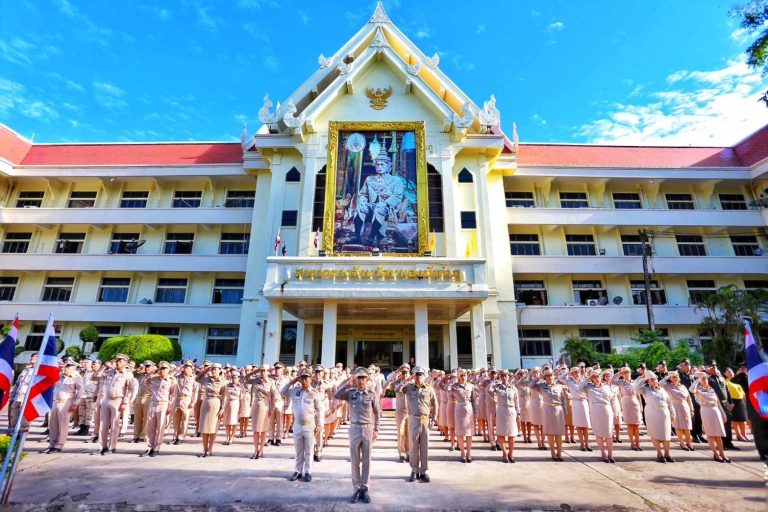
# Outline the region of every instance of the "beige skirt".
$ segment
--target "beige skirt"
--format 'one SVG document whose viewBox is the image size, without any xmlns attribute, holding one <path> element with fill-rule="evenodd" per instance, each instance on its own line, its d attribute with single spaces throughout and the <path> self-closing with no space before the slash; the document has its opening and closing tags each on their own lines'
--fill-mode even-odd
<svg viewBox="0 0 768 512">
<path fill-rule="evenodd" d="M 269 402 L 265 400 L 255 400 L 252 407 L 251 412 L 252 428 L 254 433 L 262 433 L 267 432 L 268 428 L 269 408 Z"/>
<path fill-rule="evenodd" d="M 204 434 L 215 434 L 218 432 L 219 424 L 219 420 L 218 415 L 221 409 L 221 399 L 218 397 L 213 397 L 209 398 L 204 398 L 202 403 L 200 415 L 200 423 L 201 425 L 200 432 Z"/>
<path fill-rule="evenodd" d="M 457 403 L 455 404 L 454 415 L 454 425 L 456 436 L 461 437 L 472 436 L 474 432 L 474 417 L 471 403 Z"/>
<path fill-rule="evenodd" d="M 496 411 L 496 435 L 503 437 L 514 437 L 518 435 L 517 416 L 517 411 L 515 407 L 497 406 Z"/>
</svg>

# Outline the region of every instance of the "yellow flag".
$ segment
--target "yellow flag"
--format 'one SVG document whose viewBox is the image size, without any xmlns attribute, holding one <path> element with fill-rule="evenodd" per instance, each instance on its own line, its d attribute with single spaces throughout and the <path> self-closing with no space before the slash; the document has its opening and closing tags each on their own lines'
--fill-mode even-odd
<svg viewBox="0 0 768 512">
<path fill-rule="evenodd" d="M 436 235 L 434 231 L 430 234 L 429 246 L 429 250 L 434 254 L 436 245 Z"/>
<path fill-rule="evenodd" d="M 475 238 L 475 233 L 474 231 L 468 234 L 469 237 L 466 248 L 466 253 L 465 257 L 469 258 L 470 257 L 474 255 L 475 255 L 476 251 Z"/>
</svg>

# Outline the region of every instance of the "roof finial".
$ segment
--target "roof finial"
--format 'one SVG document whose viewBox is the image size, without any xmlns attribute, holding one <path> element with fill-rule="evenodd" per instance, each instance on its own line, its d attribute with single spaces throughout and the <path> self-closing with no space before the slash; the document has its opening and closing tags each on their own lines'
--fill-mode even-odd
<svg viewBox="0 0 768 512">
<path fill-rule="evenodd" d="M 370 23 L 380 24 L 385 23 L 389 23 L 391 22 L 389 18 L 384 9 L 382 2 L 378 2 L 374 13 L 372 17 L 369 22 Z"/>
<path fill-rule="evenodd" d="M 244 146 L 246 145 L 248 138 L 248 136 L 247 121 L 243 121 L 243 129 L 241 135 L 241 145 Z"/>
</svg>

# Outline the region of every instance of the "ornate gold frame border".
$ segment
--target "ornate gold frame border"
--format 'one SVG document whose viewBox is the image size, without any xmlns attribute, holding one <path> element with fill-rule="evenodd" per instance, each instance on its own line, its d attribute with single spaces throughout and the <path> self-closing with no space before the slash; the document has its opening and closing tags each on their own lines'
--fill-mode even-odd
<svg viewBox="0 0 768 512">
<path fill-rule="evenodd" d="M 323 241 L 322 246 L 328 255 L 333 255 L 334 238 L 335 202 L 338 145 L 339 141 L 339 132 L 344 131 L 414 131 L 416 140 L 417 170 L 418 253 L 407 254 L 395 253 L 387 253 L 386 256 L 423 256 L 429 249 L 429 224 L 426 143 L 426 130 L 424 121 L 401 122 L 330 121 L 328 133 L 328 149 L 325 198 L 325 207 L 323 227 Z"/>
</svg>

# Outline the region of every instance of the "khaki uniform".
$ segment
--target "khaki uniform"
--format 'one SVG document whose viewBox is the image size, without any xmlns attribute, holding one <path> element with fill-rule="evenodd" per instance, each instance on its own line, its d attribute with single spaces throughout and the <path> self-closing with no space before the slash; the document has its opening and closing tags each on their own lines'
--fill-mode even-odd
<svg viewBox="0 0 768 512">
<path fill-rule="evenodd" d="M 21 408 L 24 397 L 31 381 L 34 368 L 30 365 L 23 369 L 18 378 L 9 398 L 11 409 L 10 428 L 15 428 L 21 414 Z M 29 424 L 26 420 L 22 418 L 21 430 L 28 430 Z"/>
<path fill-rule="evenodd" d="M 174 397 L 172 401 L 173 428 L 175 437 L 184 440 L 187 432 L 190 413 L 196 401 L 198 386 L 194 376 L 181 376 L 174 382 Z"/>
<path fill-rule="evenodd" d="M 64 446 L 68 435 L 70 409 L 78 407 L 81 400 L 84 394 L 84 387 L 82 378 L 77 372 L 70 376 L 66 376 L 62 374 L 54 389 L 53 406 L 50 413 L 49 422 L 49 447 L 60 449 Z"/>
<path fill-rule="evenodd" d="M 79 404 L 78 414 L 79 418 L 79 425 L 82 427 L 86 427 L 90 428 L 93 422 L 94 413 L 96 406 L 98 383 L 91 379 L 94 373 L 93 371 L 88 371 L 83 374 L 82 379 L 84 386 L 84 394 Z"/>
<path fill-rule="evenodd" d="M 504 385 L 499 382 L 492 386 L 491 389 L 495 396 L 497 405 L 496 410 L 496 435 L 503 437 L 516 437 L 518 433 L 517 419 L 519 415 L 520 406 L 517 388 L 511 384 Z"/>
<path fill-rule="evenodd" d="M 145 380 L 145 385 L 150 392 L 150 398 L 148 402 L 147 429 L 146 427 L 147 442 L 149 449 L 157 452 L 163 443 L 166 423 L 166 415 L 170 404 L 173 400 L 173 395 L 175 391 L 175 379 L 172 377 L 163 378 L 158 375 L 153 375 Z"/>
<path fill-rule="evenodd" d="M 396 390 L 395 409 L 395 415 L 397 435 L 397 441 L 398 455 L 402 457 L 408 456 L 408 415 L 405 394 L 400 390 L 399 381 L 393 381 L 388 384 L 386 388 Z"/>
<path fill-rule="evenodd" d="M 148 417 L 150 406 L 151 391 L 147 384 L 148 380 L 154 375 L 142 375 L 137 378 L 138 389 L 133 403 L 134 409 L 134 422 L 133 426 L 134 434 L 133 438 L 143 440 L 146 436 Z"/>
<path fill-rule="evenodd" d="M 279 394 L 274 382 L 270 379 L 263 379 L 260 377 L 251 377 L 245 380 L 251 387 L 251 395 L 253 403 L 251 410 L 251 414 L 252 428 L 254 433 L 263 433 L 268 432 L 270 415 L 274 408 Z"/>
<path fill-rule="evenodd" d="M 293 385 L 289 382 L 280 390 L 280 394 L 286 399 L 291 400 L 294 415 L 293 432 L 296 456 L 295 472 L 301 474 L 311 474 L 311 470 L 315 427 L 322 425 L 322 401 L 320 393 L 310 386 L 305 392 L 300 385 Z"/>
<path fill-rule="evenodd" d="M 312 380 L 311 387 L 320 393 L 322 410 L 321 411 L 321 417 L 324 418 L 330 407 L 331 396 L 329 398 L 329 385 L 323 381 L 316 381 Z M 314 453 L 318 456 L 322 455 L 323 449 L 323 440 L 324 432 L 322 428 L 315 435 Z M 318 424 L 324 425 L 324 421 L 322 421 Z"/>
<path fill-rule="evenodd" d="M 99 384 L 103 389 L 104 397 L 100 404 L 100 427 L 99 438 L 102 449 L 116 450 L 120 429 L 120 407 L 129 405 L 132 397 L 131 393 L 132 375 L 126 368 L 121 372 L 113 368 L 108 368 L 99 372 L 91 378 L 100 380 Z"/>
<path fill-rule="evenodd" d="M 204 397 L 200 412 L 200 422 L 198 426 L 200 433 L 205 434 L 217 434 L 219 427 L 219 419 L 218 415 L 222 408 L 222 397 L 223 391 L 228 382 L 223 378 L 213 378 L 204 374 L 200 374 L 196 377 L 196 381 L 200 384 L 200 395 Z"/>
<path fill-rule="evenodd" d="M 283 414 L 284 404 L 282 396 L 277 392 L 273 410 L 270 410 L 268 422 L 268 431 L 267 438 L 274 440 L 283 440 Z M 273 379 L 276 389 L 279 390 L 290 380 L 286 378 L 282 378 L 278 379 Z"/>
<path fill-rule="evenodd" d="M 405 397 L 408 414 L 409 460 L 412 472 L 419 474 L 425 474 L 428 469 L 428 445 L 430 422 L 439 415 L 439 407 L 435 390 L 432 385 L 427 384 L 417 387 L 414 383 L 410 382 L 398 386 L 395 391 L 402 393 Z"/>
<path fill-rule="evenodd" d="M 349 430 L 350 449 L 352 470 L 352 481 L 354 490 L 370 488 L 370 474 L 371 452 L 374 435 L 379 429 L 381 416 L 379 395 L 374 389 L 370 388 L 360 391 L 350 383 L 346 383 L 339 387 L 334 395 L 335 399 L 349 402 L 350 425 Z"/>
</svg>

